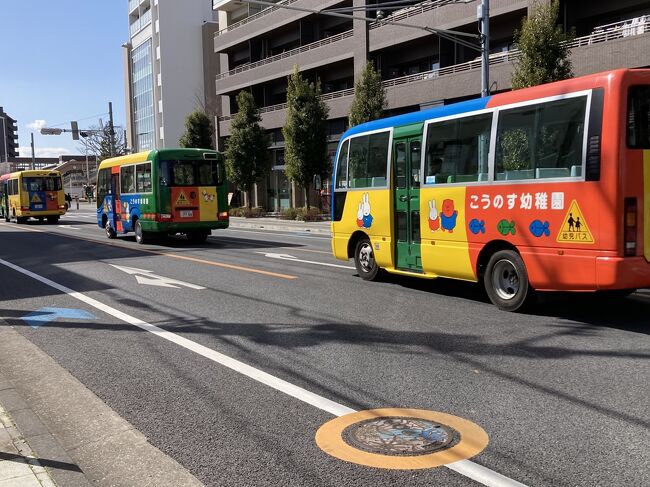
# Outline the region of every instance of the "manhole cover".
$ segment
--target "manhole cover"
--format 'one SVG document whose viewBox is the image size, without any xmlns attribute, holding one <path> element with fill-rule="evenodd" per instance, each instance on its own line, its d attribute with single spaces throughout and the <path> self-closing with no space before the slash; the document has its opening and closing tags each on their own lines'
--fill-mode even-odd
<svg viewBox="0 0 650 487">
<path fill-rule="evenodd" d="M 352 424 L 343 430 L 342 435 L 343 440 L 351 446 L 367 452 L 392 456 L 423 455 L 451 447 L 459 436 L 455 430 L 447 426 L 425 419 L 410 417 L 379 417 Z"/>
</svg>

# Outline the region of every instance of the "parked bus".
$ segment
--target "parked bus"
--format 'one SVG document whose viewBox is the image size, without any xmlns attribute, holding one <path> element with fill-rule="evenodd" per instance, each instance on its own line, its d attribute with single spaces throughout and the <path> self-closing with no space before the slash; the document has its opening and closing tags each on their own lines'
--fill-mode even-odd
<svg viewBox="0 0 650 487">
<path fill-rule="evenodd" d="M 29 170 L 0 175 L 0 216 L 8 222 L 13 219 L 18 223 L 24 223 L 30 218 L 34 218 L 40 221 L 47 219 L 47 223 L 56 223 L 62 215 L 66 213 L 65 198 L 61 174 L 57 171 Z"/>
<path fill-rule="evenodd" d="M 222 155 L 215 151 L 199 149 L 162 149 L 128 155 L 104 160 L 98 168 L 97 187 L 97 222 L 105 231 L 108 238 L 114 238 L 118 235 L 134 231 L 137 243 L 145 243 L 157 235 L 183 233 L 193 244 L 205 241 L 212 229 L 227 228 L 229 223 L 226 186 Z"/>
<path fill-rule="evenodd" d="M 444 277 L 484 283 L 489 299 L 502 310 L 518 310 L 535 291 L 615 291 L 617 295 L 650 285 L 650 70 L 637 69 L 606 72 L 374 121 L 351 128 L 340 139 L 333 178 L 332 249 L 338 259 L 353 258 L 360 277 L 372 281 L 382 268 L 392 273 L 429 278 Z"/>
</svg>

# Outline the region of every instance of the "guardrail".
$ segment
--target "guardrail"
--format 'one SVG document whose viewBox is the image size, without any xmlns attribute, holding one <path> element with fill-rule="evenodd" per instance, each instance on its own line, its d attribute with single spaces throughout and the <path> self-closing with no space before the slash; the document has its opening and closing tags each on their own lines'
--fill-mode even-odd
<svg viewBox="0 0 650 487">
<path fill-rule="evenodd" d="M 283 59 L 327 45 L 331 44 L 353 36 L 353 29 L 340 34 L 322 39 L 322 40 L 299 47 L 252 63 L 248 63 L 223 73 L 221 73 L 216 76 L 216 80 L 218 80 L 256 68 Z"/>
</svg>

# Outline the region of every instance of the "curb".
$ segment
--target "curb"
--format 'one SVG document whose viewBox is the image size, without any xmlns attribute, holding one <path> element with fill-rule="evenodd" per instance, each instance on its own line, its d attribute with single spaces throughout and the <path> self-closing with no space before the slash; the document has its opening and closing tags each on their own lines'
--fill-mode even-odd
<svg viewBox="0 0 650 487">
<path fill-rule="evenodd" d="M 252 220 L 259 220 L 257 219 L 251 219 L 243 221 L 232 217 L 231 216 L 229 228 L 245 228 L 297 232 L 304 232 L 316 235 L 324 235 L 331 236 L 330 226 L 329 222 L 316 222 L 312 223 L 300 222 L 291 223 L 287 222 L 268 220 L 258 221 L 249 221 Z"/>
</svg>

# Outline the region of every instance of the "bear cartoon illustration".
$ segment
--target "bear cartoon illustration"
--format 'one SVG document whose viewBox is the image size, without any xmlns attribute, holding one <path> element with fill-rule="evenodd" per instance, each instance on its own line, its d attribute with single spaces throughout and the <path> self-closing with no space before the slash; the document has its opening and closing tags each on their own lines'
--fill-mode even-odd
<svg viewBox="0 0 650 487">
<path fill-rule="evenodd" d="M 458 211 L 454 209 L 454 204 L 453 200 L 449 199 L 444 199 L 442 206 L 442 211 L 440 215 L 441 222 L 441 226 L 443 231 L 449 231 L 451 234 L 456 225 L 457 215 L 458 217 Z"/>
<path fill-rule="evenodd" d="M 370 228 L 372 224 L 373 218 L 371 214 L 369 199 L 369 193 L 364 193 L 361 203 L 359 203 L 357 215 L 357 225 L 361 228 Z"/>
<path fill-rule="evenodd" d="M 433 233 L 440 228 L 440 217 L 436 205 L 435 200 L 429 200 L 429 217 L 428 221 L 429 223 L 429 227 Z"/>
</svg>

